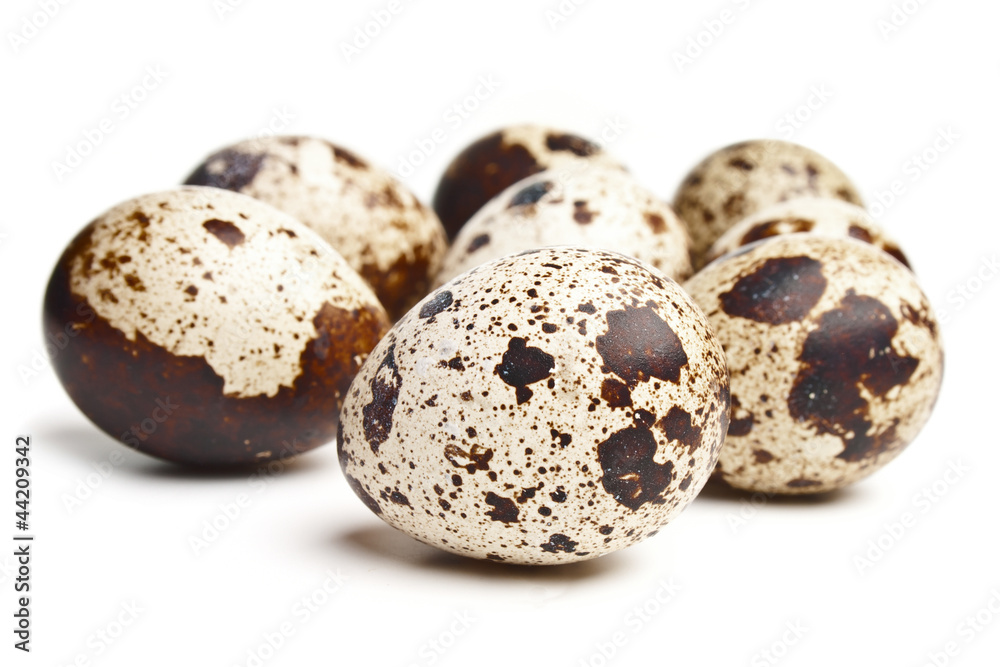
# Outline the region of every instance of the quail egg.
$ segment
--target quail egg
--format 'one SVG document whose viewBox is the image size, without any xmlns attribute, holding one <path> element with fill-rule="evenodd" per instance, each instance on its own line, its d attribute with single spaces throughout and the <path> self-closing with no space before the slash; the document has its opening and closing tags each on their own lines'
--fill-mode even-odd
<svg viewBox="0 0 1000 667">
<path fill-rule="evenodd" d="M 677 284 L 645 263 L 614 252 L 559 247 L 532 250 L 479 266 L 433 292 L 401 319 L 378 345 L 352 384 L 342 411 L 338 450 L 346 480 L 365 505 L 389 524 L 426 543 L 460 555 L 519 564 L 570 563 L 610 553 L 653 535 L 690 502 L 710 476 L 727 426 L 729 406 L 728 375 L 721 348 L 702 314 Z"/>
<path fill-rule="evenodd" d="M 480 264 L 502 256 L 537 247 L 557 245 L 570 245 L 611 250 L 630 255 L 649 263 L 672 278 L 680 280 L 690 277 L 691 267 L 687 235 L 683 224 L 668 206 L 639 184 L 626 171 L 593 168 L 560 182 L 555 171 L 542 172 L 518 182 L 490 201 L 462 228 L 445 257 L 435 285 L 440 285 L 455 276 Z"/>
<path fill-rule="evenodd" d="M 302 136 L 274 136 L 243 141 L 210 155 L 186 180 L 186 184 L 210 186 L 236 191 L 268 203 L 300 220 L 331 244 L 371 286 L 391 316 L 398 317 L 427 293 L 447 246 L 447 240 L 438 217 L 389 173 L 370 164 L 351 152 L 322 139 Z"/>
<path fill-rule="evenodd" d="M 894 459 L 917 435 L 931 414 L 942 381 L 943 351 L 934 312 L 911 271 L 880 249 L 857 240 L 794 234 L 746 245 L 714 261 L 684 285 L 707 316 L 726 352 L 731 375 L 732 414 L 716 477 L 735 488 L 777 494 L 817 493 L 842 488 L 873 473 Z"/>
<path fill-rule="evenodd" d="M 52 363 L 68 395 L 91 421 L 124 444 L 159 458 L 196 466 L 234 466 L 291 457 L 333 439 L 342 397 L 367 354 L 389 327 L 388 317 L 372 291 L 342 257 L 312 231 L 288 215 L 250 197 L 214 188 L 189 187 L 141 196 L 114 207 L 86 226 L 65 250 L 54 269 L 44 298 L 44 329 L 52 346 Z"/>
<path fill-rule="evenodd" d="M 833 163 L 809 148 L 781 140 L 754 140 L 728 146 L 711 154 L 689 172 L 675 194 L 674 209 L 687 226 L 692 240 L 692 252 L 696 270 L 705 264 L 705 254 L 714 241 L 738 221 L 772 204 L 799 197 L 820 197 L 833 198 L 861 205 L 861 197 L 846 175 Z"/>
</svg>

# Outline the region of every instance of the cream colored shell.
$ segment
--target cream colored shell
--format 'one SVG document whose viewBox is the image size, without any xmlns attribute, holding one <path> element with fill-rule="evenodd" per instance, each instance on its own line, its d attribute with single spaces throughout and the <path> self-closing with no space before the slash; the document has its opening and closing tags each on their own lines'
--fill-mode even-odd
<svg viewBox="0 0 1000 667">
<path fill-rule="evenodd" d="M 354 381 L 342 411 L 338 447 L 343 470 L 354 491 L 385 521 L 421 541 L 464 556 L 528 564 L 575 562 L 613 552 L 648 537 L 679 513 L 701 489 L 714 465 L 728 413 L 728 377 L 721 350 L 703 316 L 678 285 L 644 263 L 613 252 L 548 247 L 501 259 L 466 273 L 431 294 L 398 323 L 376 347 Z"/>
<path fill-rule="evenodd" d="M 684 285 L 706 314 L 727 352 L 733 405 L 729 430 L 716 474 L 729 485 L 742 489 L 779 494 L 815 493 L 841 488 L 869 475 L 896 457 L 916 436 L 931 414 L 942 380 L 943 356 L 935 314 L 911 272 L 881 251 L 860 241 L 795 234 L 745 246 L 709 265 Z"/>
<path fill-rule="evenodd" d="M 689 172 L 674 196 L 674 210 L 687 225 L 691 238 L 695 270 L 705 265 L 704 256 L 714 241 L 737 222 L 769 205 L 799 197 L 821 197 L 834 198 L 861 205 L 861 197 L 846 175 L 829 160 L 808 148 L 789 142 L 769 139 L 744 142 L 723 148 L 711 154 Z"/>
<path fill-rule="evenodd" d="M 274 396 L 282 386 L 290 387 L 301 372 L 300 354 L 316 335 L 313 320 L 324 304 L 349 310 L 365 306 L 382 311 L 373 292 L 344 259 L 312 231 L 285 213 L 250 197 L 215 188 L 187 187 L 141 196 L 114 207 L 95 221 L 88 254 L 74 259 L 70 272 L 71 291 L 87 300 L 96 313 L 134 342 L 138 334 L 177 356 L 202 357 L 224 381 L 224 394 L 237 397 Z"/>
<path fill-rule="evenodd" d="M 436 215 L 389 173 L 322 139 L 302 136 L 276 136 L 243 141 L 216 153 L 192 177 L 196 183 L 215 185 L 217 179 L 234 170 L 233 161 L 241 161 L 247 165 L 235 167 L 246 172 L 243 179 L 230 182 L 227 187 L 261 200 L 288 213 L 317 232 L 346 258 L 351 266 L 369 280 L 390 310 L 407 307 L 425 294 L 429 280 L 436 274 L 447 245 L 445 233 Z M 382 276 L 391 270 L 399 272 L 399 277 L 384 284 Z M 396 292 L 422 287 L 418 294 L 407 295 Z"/>
<path fill-rule="evenodd" d="M 908 266 L 908 262 L 897 244 L 887 236 L 885 232 L 864 208 L 841 200 L 822 198 L 797 198 L 769 206 L 741 220 L 718 239 L 707 253 L 707 263 L 744 245 L 762 239 L 790 233 L 809 233 L 834 238 L 853 238 L 867 242 L 881 249 Z"/>
<path fill-rule="evenodd" d="M 533 248 L 566 244 L 621 252 L 649 263 L 672 278 L 683 279 L 691 274 L 688 240 L 684 226 L 668 205 L 644 188 L 627 172 L 593 166 L 561 180 L 558 172 L 543 172 L 519 181 L 494 198 L 463 226 L 448 252 L 435 282 L 439 285 L 480 264 L 510 254 Z"/>
</svg>

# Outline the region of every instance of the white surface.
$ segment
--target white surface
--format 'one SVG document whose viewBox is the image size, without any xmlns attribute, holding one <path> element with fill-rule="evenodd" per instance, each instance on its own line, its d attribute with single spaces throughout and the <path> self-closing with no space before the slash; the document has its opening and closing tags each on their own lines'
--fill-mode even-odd
<svg viewBox="0 0 1000 667">
<path fill-rule="evenodd" d="M 999 5 L 983 1 L 898 2 L 916 13 L 885 40 L 877 24 L 894 12 L 889 0 L 810 3 L 780 0 L 667 3 L 590 0 L 552 30 L 545 14 L 560 2 L 411 0 L 350 64 L 339 46 L 388 2 L 245 1 L 220 18 L 214 0 L 156 3 L 113 1 L 69 2 L 15 53 L 9 38 L 38 10 L 37 0 L 8 0 L 2 9 L 3 183 L 0 254 L 4 300 L 0 451 L 0 608 L 3 664 L 240 665 L 286 622 L 293 633 L 264 665 L 417 665 L 602 664 L 601 645 L 621 639 L 609 664 L 818 665 L 924 665 L 935 652 L 938 664 L 994 665 L 1000 650 L 1000 545 L 997 526 L 996 335 L 997 277 L 987 267 L 1000 251 L 997 212 Z M 815 501 L 772 501 L 752 509 L 745 496 L 704 495 L 656 538 L 607 558 L 561 569 L 516 569 L 456 560 L 395 533 L 365 509 L 344 484 L 332 445 L 316 451 L 273 479 L 192 475 L 132 453 L 92 427 L 72 405 L 47 366 L 24 380 L 19 373 L 42 348 L 39 321 L 44 282 L 64 245 L 90 218 L 126 198 L 179 182 L 210 150 L 268 127 L 328 137 L 391 169 L 439 127 L 444 141 L 408 181 L 426 202 L 447 160 L 467 143 L 502 123 L 542 121 L 597 137 L 609 123 L 627 128 L 609 146 L 649 188 L 668 198 L 685 171 L 707 152 L 732 141 L 759 136 L 790 138 L 824 153 L 851 175 L 871 203 L 898 178 L 906 190 L 878 219 L 899 240 L 943 319 L 947 349 L 945 385 L 936 412 L 919 439 L 890 467 L 836 497 Z M 13 441 L 22 432 L 33 435 L 33 653 L 12 649 Z M 112 131 L 79 167 L 58 181 L 51 166 L 105 118 Z M 731 21 L 692 64 L 679 72 L 672 56 L 725 8 Z M 225 532 L 196 556 L 188 540 L 244 493 L 247 504 Z M 874 564 L 860 572 L 855 560 L 909 511 L 915 520 Z M 925 172 L 906 163 L 949 127 L 958 136 Z M 101 462 L 121 461 L 73 512 L 64 504 Z M 781 119 L 809 100 L 815 87 L 831 94 L 791 136 Z M 116 99 L 143 82 L 147 68 L 161 69 L 163 79 L 132 110 Z M 329 570 L 348 579 L 313 612 L 295 605 L 321 588 Z M 497 88 L 462 122 L 451 108 L 492 77 Z M 142 612 L 108 647 L 96 633 L 115 621 L 134 602 Z M 774 644 L 781 658 L 772 662 L 759 653 Z M 958 287 L 979 288 L 971 300 L 959 296 Z M 934 503 L 917 497 L 938 485 Z M 660 590 L 661 580 L 678 585 L 675 594 Z"/>
</svg>

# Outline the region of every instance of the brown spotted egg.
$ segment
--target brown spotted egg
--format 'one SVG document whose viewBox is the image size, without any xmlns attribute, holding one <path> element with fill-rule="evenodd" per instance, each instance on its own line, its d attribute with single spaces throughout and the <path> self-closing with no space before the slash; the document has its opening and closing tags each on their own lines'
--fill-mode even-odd
<svg viewBox="0 0 1000 667">
<path fill-rule="evenodd" d="M 793 234 L 747 245 L 713 262 L 684 285 L 708 317 L 725 349 L 731 374 L 732 414 L 716 477 L 735 488 L 777 494 L 800 494 L 832 491 L 864 478 L 893 460 L 917 435 L 931 413 L 942 381 L 943 351 L 932 307 L 909 270 L 876 247 L 856 240 L 827 238 L 805 234 Z"/>
<path fill-rule="evenodd" d="M 353 383 L 342 410 L 337 452 L 347 481 L 366 506 L 391 525 L 428 544 L 468 557 L 524 564 L 549 564 L 574 562 L 607 554 L 652 536 L 690 502 L 710 476 L 727 424 L 729 405 L 728 375 L 721 349 L 703 315 L 676 283 L 641 261 L 613 252 L 561 247 L 532 250 L 480 266 L 437 289 L 399 321 L 375 349 Z"/>
<path fill-rule="evenodd" d="M 836 238 L 852 238 L 869 243 L 883 250 L 909 268 L 909 262 L 897 244 L 891 240 L 866 210 L 861 207 L 837 199 L 815 198 L 798 198 L 767 207 L 735 224 L 713 244 L 706 257 L 709 262 L 742 246 L 760 240 L 791 233 L 807 233 Z"/>
<path fill-rule="evenodd" d="M 652 265 L 674 279 L 683 280 L 691 275 L 689 247 L 685 227 L 669 206 L 639 184 L 626 171 L 593 168 L 560 182 L 557 172 L 546 171 L 518 182 L 490 201 L 462 228 L 445 257 L 435 284 L 439 285 L 480 264 L 507 255 L 533 248 L 556 245 L 569 245 L 610 250 L 633 256 Z"/>
<path fill-rule="evenodd" d="M 768 139 L 743 142 L 723 148 L 711 154 L 689 172 L 675 194 L 674 209 L 688 227 L 692 242 L 692 252 L 696 270 L 705 264 L 705 255 L 712 244 L 735 223 L 767 206 L 793 198 L 810 197 L 834 198 L 860 205 L 861 197 L 846 175 L 834 164 L 811 149 L 789 142 Z"/>
<path fill-rule="evenodd" d="M 85 227 L 62 254 L 48 284 L 44 306 L 44 329 L 49 340 L 59 342 L 52 350 L 52 363 L 68 395 L 92 422 L 122 443 L 162 459 L 198 466 L 234 466 L 293 456 L 333 439 L 342 397 L 368 353 L 389 327 L 388 317 L 371 290 L 341 256 L 312 231 L 287 214 L 249 197 L 214 188 L 188 187 L 134 198 L 113 208 Z"/>
<path fill-rule="evenodd" d="M 186 184 L 210 186 L 232 190 L 257 198 L 290 214 L 320 234 L 367 280 L 392 317 L 400 316 L 428 292 L 447 245 L 444 231 L 435 214 L 389 173 L 368 163 L 349 151 L 320 138 L 294 136 L 278 136 L 248 140 L 223 149 L 208 157 L 186 180 Z"/>
<path fill-rule="evenodd" d="M 432 203 L 447 231 L 449 238 L 454 239 L 463 225 L 485 204 L 508 187 L 525 178 L 546 169 L 555 169 L 573 172 L 595 165 L 621 169 L 621 165 L 611 157 L 597 144 L 580 136 L 541 126 L 527 124 L 504 128 L 479 139 L 464 149 L 448 166 L 439 183 Z"/>
</svg>

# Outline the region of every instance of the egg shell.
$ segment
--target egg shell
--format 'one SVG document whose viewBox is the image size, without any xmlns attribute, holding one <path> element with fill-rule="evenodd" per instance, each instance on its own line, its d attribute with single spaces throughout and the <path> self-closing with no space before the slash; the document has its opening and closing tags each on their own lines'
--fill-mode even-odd
<svg viewBox="0 0 1000 667">
<path fill-rule="evenodd" d="M 734 144 L 712 153 L 687 174 L 674 196 L 674 210 L 687 225 L 691 238 L 695 270 L 705 265 L 705 253 L 717 239 L 738 221 L 770 205 L 798 197 L 835 198 L 861 206 L 861 197 L 846 175 L 832 162 L 809 148 L 781 140 L 765 139 Z"/>
<path fill-rule="evenodd" d="M 494 197 L 516 182 L 546 169 L 563 169 L 571 171 L 585 169 L 591 164 L 620 169 L 621 165 L 597 144 L 580 136 L 555 129 L 531 124 L 524 124 L 501 129 L 477 140 L 462 151 L 448 166 L 439 183 L 433 199 L 433 206 L 444 225 L 450 239 L 454 239 L 463 225 L 483 206 Z"/>
<path fill-rule="evenodd" d="M 869 243 L 881 249 L 909 268 L 909 262 L 897 243 L 889 238 L 885 232 L 864 208 L 840 200 L 821 198 L 798 198 L 767 207 L 735 224 L 713 244 L 706 257 L 709 262 L 742 246 L 760 240 L 791 233 L 809 233 L 834 238 L 852 238 Z"/>
<path fill-rule="evenodd" d="M 561 181 L 555 171 L 546 171 L 527 178 L 513 185 L 483 207 L 462 229 L 446 255 L 435 282 L 436 286 L 480 264 L 503 256 L 538 247 L 564 245 L 611 250 L 635 257 L 652 265 L 674 279 L 683 280 L 691 275 L 691 267 L 687 235 L 683 224 L 668 206 L 623 171 L 594 167 Z"/>
<path fill-rule="evenodd" d="M 573 248 L 544 248 L 506 257 L 463 274 L 431 294 L 400 320 L 375 349 L 353 383 L 343 408 L 337 446 L 345 478 L 367 507 L 391 525 L 428 544 L 468 557 L 523 564 L 573 563 L 606 554 L 652 536 L 690 502 L 710 476 L 726 429 L 729 406 L 728 376 L 721 349 L 705 319 L 679 285 L 646 264 L 617 253 Z"/>
<path fill-rule="evenodd" d="M 322 139 L 303 136 L 274 136 L 244 141 L 220 150 L 207 158 L 186 180 L 186 184 L 216 187 L 243 193 L 272 205 L 293 216 L 320 234 L 367 280 L 392 317 L 400 316 L 428 292 L 447 245 L 447 240 L 438 217 L 389 173 L 370 164 L 351 152 Z"/>
<path fill-rule="evenodd" d="M 45 294 L 43 323 L 58 378 L 81 411 L 107 434 L 147 454 L 184 464 L 212 467 L 258 463 L 298 454 L 333 439 L 342 397 L 367 354 L 389 328 L 388 317 L 371 290 L 343 258 L 313 232 L 288 215 L 250 197 L 212 188 L 189 187 L 142 196 L 119 204 L 86 226 L 61 255 Z"/>
<path fill-rule="evenodd" d="M 713 262 L 684 285 L 706 314 L 725 350 L 731 374 L 732 414 L 716 477 L 735 488 L 777 494 L 817 493 L 842 488 L 871 474 L 894 459 L 917 435 L 931 414 L 943 376 L 943 350 L 933 309 L 910 271 L 876 247 L 856 240 L 794 234 L 749 244 Z"/>
</svg>

